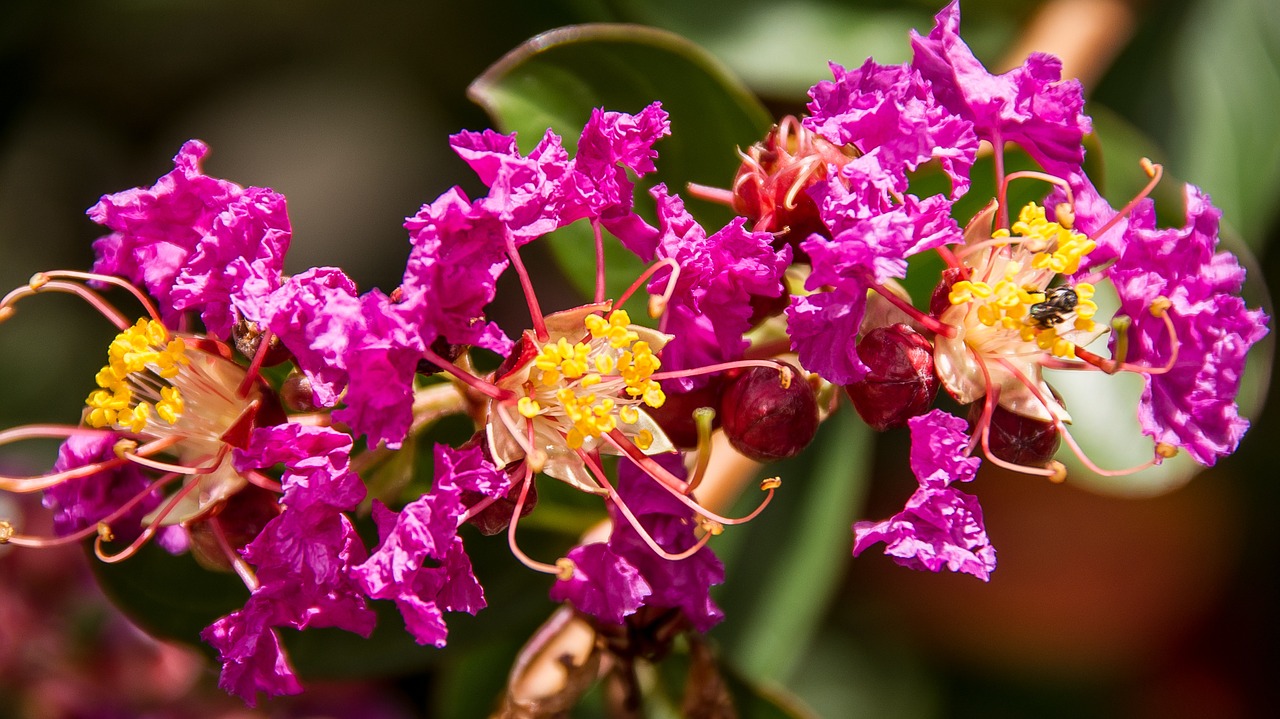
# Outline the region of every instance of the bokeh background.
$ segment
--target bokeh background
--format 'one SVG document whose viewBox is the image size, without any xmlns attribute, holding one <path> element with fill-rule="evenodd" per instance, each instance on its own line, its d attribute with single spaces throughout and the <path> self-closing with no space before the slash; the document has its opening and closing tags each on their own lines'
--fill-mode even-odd
<svg viewBox="0 0 1280 719">
<path fill-rule="evenodd" d="M 540 32 L 567 24 L 599 21 L 644 23 L 679 32 L 716 54 L 779 115 L 801 110 L 807 86 L 827 77 L 825 63 L 900 62 L 909 58 L 908 29 L 928 30 L 939 0 L 682 2 L 675 0 L 562 0 L 467 3 L 326 0 L 261 2 L 7 0 L 0 8 L 0 288 L 17 287 L 38 269 L 86 267 L 99 229 L 82 214 L 102 194 L 153 182 L 188 137 L 210 143 L 207 173 L 287 194 L 295 234 L 287 270 L 338 264 L 364 287 L 394 288 L 409 250 L 401 220 L 454 184 L 481 191 L 469 170 L 448 150 L 446 134 L 492 124 L 466 96 L 467 85 L 503 54 Z M 855 562 L 842 552 L 790 558 L 812 574 L 771 575 L 750 559 L 759 543 L 801 547 L 794 522 L 756 522 L 747 541 L 726 547 L 731 576 L 718 595 L 730 619 L 712 635 L 744 674 L 792 690 L 822 717 L 1241 717 L 1266 715 L 1277 706 L 1280 486 L 1271 452 L 1280 433 L 1275 399 L 1262 406 L 1240 451 L 1180 488 L 1140 500 L 988 472 L 976 486 L 1001 563 L 989 585 L 965 576 L 918 575 L 869 554 Z M 1280 5 L 1272 0 L 1056 0 L 965 0 L 963 34 L 988 67 L 1005 70 L 1034 48 L 1058 52 L 1087 85 L 1090 112 L 1107 129 L 1108 173 L 1121 173 L 1145 154 L 1205 188 L 1224 211 L 1236 248 L 1254 253 L 1253 276 L 1277 291 L 1280 170 Z M 194 648 L 152 642 L 102 600 L 80 553 L 0 551 L 0 717 L 476 716 L 487 710 L 495 688 L 529 627 L 502 621 L 482 653 L 441 655 L 427 670 L 384 679 L 314 682 L 308 694 L 251 711 L 216 690 L 213 666 Z M 78 411 L 111 330 L 76 301 L 55 297 L 33 302 L 0 329 L 0 423 L 63 421 Z M 843 532 L 854 519 L 888 516 L 910 491 L 903 433 L 889 433 L 862 447 L 873 483 L 848 493 L 825 516 Z M 797 620 L 786 601 L 751 602 L 756 588 L 781 581 L 814 582 L 824 599 Z M 0 454 L 0 471 L 39 471 L 51 448 Z M 751 627 L 779 619 L 797 627 L 784 648 L 770 647 Z M 530 616 L 544 616 L 552 607 L 543 590 L 524 599 Z M 1272 382 L 1264 373 L 1247 390 L 1256 405 Z M 35 509 L 0 497 L 0 516 Z M 1266 302 L 1258 281 L 1251 302 Z M 486 632 L 484 613 L 469 628 Z"/>
</svg>

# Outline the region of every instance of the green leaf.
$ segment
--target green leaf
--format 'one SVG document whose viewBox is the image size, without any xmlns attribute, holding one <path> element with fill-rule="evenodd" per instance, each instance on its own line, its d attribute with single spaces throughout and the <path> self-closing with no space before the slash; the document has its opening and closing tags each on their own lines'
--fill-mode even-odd
<svg viewBox="0 0 1280 719">
<path fill-rule="evenodd" d="M 469 88 L 468 96 L 484 108 L 503 132 L 517 131 L 520 147 L 527 152 L 550 127 L 563 136 L 566 147 L 573 153 L 579 134 L 594 107 L 635 113 L 654 101 L 661 101 L 671 118 L 672 135 L 656 144 L 659 157 L 654 182 L 665 182 L 671 191 L 682 193 L 689 182 L 727 188 L 740 164 L 734 147 L 745 147 L 762 138 L 773 120 L 752 94 L 711 55 L 676 34 L 648 27 L 612 24 L 595 24 L 561 28 L 538 36 L 518 47 L 481 75 Z M 595 273 L 594 246 L 589 225 L 578 223 L 546 238 L 557 263 L 584 298 L 593 293 Z M 608 295 L 615 298 L 644 270 L 641 262 L 614 242 L 605 242 Z M 688 197 L 687 207 L 712 231 L 733 217 L 728 208 Z M 644 196 L 637 198 L 641 213 L 651 213 L 652 203 Z"/>
</svg>

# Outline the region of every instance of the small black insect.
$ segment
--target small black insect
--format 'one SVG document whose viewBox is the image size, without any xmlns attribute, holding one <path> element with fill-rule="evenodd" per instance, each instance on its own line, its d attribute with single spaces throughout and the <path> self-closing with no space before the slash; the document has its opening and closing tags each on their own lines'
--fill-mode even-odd
<svg viewBox="0 0 1280 719">
<path fill-rule="evenodd" d="M 1078 305 L 1078 297 L 1075 291 L 1069 287 L 1063 286 L 1057 286 L 1046 291 L 1044 301 L 1032 305 L 1029 309 L 1029 320 L 1041 328 L 1048 329 L 1064 321 L 1065 315 L 1071 312 Z"/>
</svg>

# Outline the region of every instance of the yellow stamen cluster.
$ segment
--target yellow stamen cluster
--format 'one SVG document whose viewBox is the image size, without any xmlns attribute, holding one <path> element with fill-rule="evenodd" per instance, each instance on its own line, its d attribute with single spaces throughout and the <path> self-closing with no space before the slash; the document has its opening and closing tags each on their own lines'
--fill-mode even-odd
<svg viewBox="0 0 1280 719">
<path fill-rule="evenodd" d="M 987 326 L 1013 330 L 1023 327 L 1031 305 L 1044 301 L 1044 294 L 1018 285 L 1015 280 L 1022 268 L 1019 263 L 1011 262 L 1006 266 L 1004 278 L 992 285 L 986 282 L 963 280 L 954 284 L 948 299 L 952 305 L 976 301 L 975 313 L 980 322 Z"/>
<path fill-rule="evenodd" d="M 1015 235 L 1021 238 L 1021 245 L 1034 253 L 1031 264 L 1032 268 L 1038 270 L 1049 270 L 1058 274 L 1072 274 L 1078 271 L 1081 260 L 1096 247 L 1096 243 L 1084 235 L 1058 223 L 1047 220 L 1044 208 L 1035 203 L 1029 203 L 1020 212 L 1018 221 L 1008 230 L 997 230 L 992 236 L 996 238 L 1009 237 Z"/>
<path fill-rule="evenodd" d="M 531 394 L 518 399 L 517 409 L 522 416 L 531 419 L 550 411 L 545 406 L 552 398 L 571 426 L 564 436 L 570 449 L 580 448 L 588 438 L 597 438 L 614 430 L 620 423 L 635 424 L 641 417 L 636 405 L 642 402 L 651 407 L 660 407 L 665 401 L 665 396 L 658 382 L 650 378 L 662 365 L 648 343 L 633 329 L 627 312 L 618 309 L 607 317 L 588 315 L 584 322 L 590 337 L 585 341 L 570 344 L 565 338 L 544 345 L 533 362 Z M 653 443 L 653 434 L 643 429 L 634 438 L 635 444 L 643 450 Z"/>
<path fill-rule="evenodd" d="M 181 338 L 170 338 L 168 331 L 159 321 L 140 319 L 135 325 L 120 333 L 109 346 L 107 364 L 96 374 L 97 389 L 85 400 L 90 411 L 86 420 L 90 426 L 101 428 L 112 426 L 140 433 L 153 413 L 171 425 L 176 423 L 184 408 L 181 395 L 177 388 L 148 377 L 148 373 L 167 380 L 176 377 L 182 366 L 189 364 Z M 134 386 L 147 387 L 156 398 L 154 404 L 134 397 Z"/>
</svg>

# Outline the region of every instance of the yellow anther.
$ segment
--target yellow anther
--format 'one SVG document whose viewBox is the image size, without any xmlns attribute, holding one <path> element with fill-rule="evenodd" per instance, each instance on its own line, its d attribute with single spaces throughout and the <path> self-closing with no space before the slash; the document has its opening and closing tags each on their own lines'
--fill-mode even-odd
<svg viewBox="0 0 1280 719">
<path fill-rule="evenodd" d="M 566 444 L 570 449 L 578 449 L 582 447 L 585 440 L 585 436 L 582 431 L 575 426 L 567 433 L 565 438 Z"/>
<path fill-rule="evenodd" d="M 48 283 L 50 279 L 44 272 L 38 272 L 33 274 L 28 283 L 29 288 L 33 290 L 38 290 Z"/>
<path fill-rule="evenodd" d="M 636 434 L 634 440 L 637 447 L 643 451 L 647 451 L 652 445 L 654 440 L 654 436 L 649 430 L 645 429 Z"/>
<path fill-rule="evenodd" d="M 1049 480 L 1056 484 L 1060 484 L 1066 481 L 1068 474 L 1066 466 L 1060 462 L 1055 460 L 1050 462 L 1049 467 L 1053 473 L 1049 476 Z"/>
<path fill-rule="evenodd" d="M 1075 216 L 1073 206 L 1069 203 L 1063 202 L 1055 206 L 1055 215 L 1059 223 L 1063 227 L 1068 230 L 1073 229 Z"/>
<path fill-rule="evenodd" d="M 777 476 L 762 480 L 760 487 L 761 491 L 767 491 L 773 489 L 777 489 L 781 486 L 782 482 L 781 478 Z"/>
<path fill-rule="evenodd" d="M 651 382 L 649 386 L 643 391 L 643 401 L 649 406 L 655 408 L 659 408 L 665 404 L 665 394 L 659 385 L 655 382 Z"/>
<path fill-rule="evenodd" d="M 651 318 L 660 318 L 665 311 L 667 305 L 667 301 L 665 297 L 661 295 L 650 295 L 648 303 L 648 313 Z"/>
<path fill-rule="evenodd" d="M 156 414 L 162 419 L 171 425 L 175 424 L 185 408 L 179 389 L 172 387 L 161 388 L 161 399 L 155 406 Z"/>
<path fill-rule="evenodd" d="M 15 532 L 11 523 L 7 520 L 0 520 L 0 545 L 6 544 L 11 539 Z"/>
<path fill-rule="evenodd" d="M 96 527 L 97 533 L 101 540 L 105 542 L 110 542 L 114 541 L 114 535 L 109 525 L 105 522 L 99 522 Z"/>
<path fill-rule="evenodd" d="M 585 326 L 591 334 L 593 338 L 600 338 L 609 325 L 608 321 L 599 315 L 593 315 L 586 316 L 584 323 Z"/>
<path fill-rule="evenodd" d="M 723 533 L 724 529 L 723 524 L 717 521 L 706 518 L 699 515 L 697 521 L 700 528 L 705 532 L 713 536 L 718 536 Z"/>
<path fill-rule="evenodd" d="M 1151 304 L 1149 309 L 1152 315 L 1161 319 L 1172 305 L 1171 300 L 1164 296 L 1158 296 Z"/>
<path fill-rule="evenodd" d="M 573 578 L 576 571 L 576 565 L 570 558 L 563 557 L 556 560 L 555 565 L 558 570 L 556 574 L 557 579 L 561 581 L 567 581 Z"/>
<path fill-rule="evenodd" d="M 1155 449 L 1155 454 L 1164 459 L 1169 459 L 1175 457 L 1178 453 L 1178 448 L 1168 443 L 1161 442 L 1156 444 Z"/>
<path fill-rule="evenodd" d="M 137 450 L 138 445 L 136 441 L 122 438 L 113 445 L 113 454 L 120 459 L 125 459 L 127 455 L 132 453 Z"/>
<path fill-rule="evenodd" d="M 1144 157 L 1140 159 L 1140 168 L 1146 173 L 1149 178 L 1155 177 L 1156 171 L 1156 165 L 1148 158 Z"/>
<path fill-rule="evenodd" d="M 597 371 L 603 375 L 612 374 L 618 365 L 615 360 L 610 354 L 600 354 L 596 356 L 594 363 Z"/>
<path fill-rule="evenodd" d="M 636 424 L 639 420 L 639 411 L 634 405 L 625 405 L 619 409 L 619 417 L 624 424 Z"/>
<path fill-rule="evenodd" d="M 583 376 L 580 382 L 580 385 L 585 388 L 599 384 L 602 380 L 602 376 L 596 372 Z"/>
<path fill-rule="evenodd" d="M 537 416 L 541 411 L 541 407 L 537 401 L 528 396 L 524 396 L 519 399 L 517 403 L 517 409 L 520 414 L 525 417 L 531 419 Z"/>
</svg>

